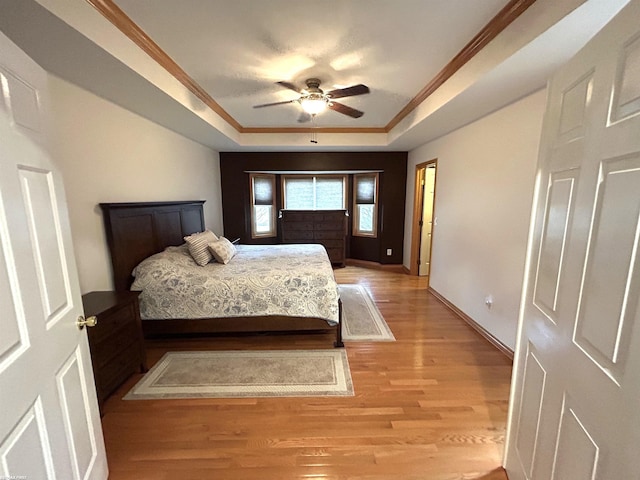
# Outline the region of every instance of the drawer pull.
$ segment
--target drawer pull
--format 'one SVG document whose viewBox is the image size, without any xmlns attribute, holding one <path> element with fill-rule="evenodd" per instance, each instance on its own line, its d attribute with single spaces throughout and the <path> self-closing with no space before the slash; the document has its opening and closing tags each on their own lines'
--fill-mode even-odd
<svg viewBox="0 0 640 480">
<path fill-rule="evenodd" d="M 97 325 L 98 321 L 96 316 L 89 316 L 86 320 L 84 316 L 79 316 L 76 322 L 76 324 L 81 331 L 85 326 L 89 327 L 93 327 Z"/>
</svg>

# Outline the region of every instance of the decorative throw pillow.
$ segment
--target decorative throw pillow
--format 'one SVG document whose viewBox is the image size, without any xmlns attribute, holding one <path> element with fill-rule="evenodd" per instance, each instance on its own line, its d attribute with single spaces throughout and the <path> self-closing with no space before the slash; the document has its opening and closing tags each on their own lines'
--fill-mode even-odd
<svg viewBox="0 0 640 480">
<path fill-rule="evenodd" d="M 205 230 L 205 231 L 184 237 L 184 241 L 187 243 L 189 251 L 194 260 L 198 265 L 203 266 L 210 262 L 212 260 L 212 256 L 207 247 L 209 243 L 217 241 L 218 237 L 209 230 Z"/>
<path fill-rule="evenodd" d="M 221 263 L 226 264 L 236 255 L 237 251 L 235 247 L 229 240 L 224 237 L 221 237 L 216 241 L 208 244 L 208 248 L 217 262 Z"/>
</svg>

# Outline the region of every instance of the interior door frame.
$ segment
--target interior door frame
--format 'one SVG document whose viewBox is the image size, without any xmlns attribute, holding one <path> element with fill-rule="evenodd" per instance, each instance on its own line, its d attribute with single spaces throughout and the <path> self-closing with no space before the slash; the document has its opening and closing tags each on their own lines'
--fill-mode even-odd
<svg viewBox="0 0 640 480">
<path fill-rule="evenodd" d="M 425 169 L 430 165 L 434 164 L 436 167 L 436 177 L 434 180 L 434 187 L 433 210 L 435 213 L 436 201 L 437 179 L 437 158 L 420 163 L 415 166 L 414 177 L 414 197 L 412 223 L 411 248 L 409 274 L 415 276 L 419 276 L 420 243 L 421 235 L 421 228 L 416 228 L 421 218 L 423 209 L 424 199 L 424 190 L 421 185 L 420 170 Z M 435 221 L 432 230 L 431 242 L 433 242 L 433 230 L 435 225 Z"/>
</svg>

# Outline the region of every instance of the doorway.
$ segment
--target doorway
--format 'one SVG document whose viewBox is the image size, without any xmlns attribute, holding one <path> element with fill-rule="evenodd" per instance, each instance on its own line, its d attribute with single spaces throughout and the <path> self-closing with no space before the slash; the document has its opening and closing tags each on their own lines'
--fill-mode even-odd
<svg viewBox="0 0 640 480">
<path fill-rule="evenodd" d="M 410 271 L 410 275 L 429 276 L 431 267 L 432 239 L 435 222 L 434 214 L 436 183 L 437 158 L 429 161 L 416 165 L 415 178 L 414 210 L 413 219 Z"/>
</svg>

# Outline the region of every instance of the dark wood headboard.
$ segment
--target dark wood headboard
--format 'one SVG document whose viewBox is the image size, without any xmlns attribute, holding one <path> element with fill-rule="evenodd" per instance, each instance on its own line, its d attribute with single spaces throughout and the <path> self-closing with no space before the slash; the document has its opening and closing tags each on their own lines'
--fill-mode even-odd
<svg viewBox="0 0 640 480">
<path fill-rule="evenodd" d="M 158 202 L 122 203 L 99 203 L 102 210 L 107 240 L 110 253 L 115 291 L 128 290 L 133 280 L 131 273 L 134 267 L 144 259 L 169 247 L 184 243 L 183 236 L 204 230 L 203 200 L 193 201 Z"/>
</svg>

